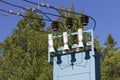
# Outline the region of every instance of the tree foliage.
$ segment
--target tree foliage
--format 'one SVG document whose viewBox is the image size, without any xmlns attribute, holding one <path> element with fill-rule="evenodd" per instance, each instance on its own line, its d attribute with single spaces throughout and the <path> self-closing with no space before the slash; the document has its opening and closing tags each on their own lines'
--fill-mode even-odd
<svg viewBox="0 0 120 80">
<path fill-rule="evenodd" d="M 113 38 L 111 34 L 109 34 L 105 43 L 105 47 L 108 49 L 114 48 L 117 43 Z"/>
<path fill-rule="evenodd" d="M 36 19 L 39 17 L 39 18 L 43 18 L 42 17 L 34 13 L 28 12 L 26 12 L 26 16 L 30 16 L 18 21 L 18 25 L 17 29 L 15 29 L 12 35 L 7 38 L 4 42 L 4 47 L 3 53 L 4 53 L 0 63 L 1 64 L 0 71 L 0 79 L 3 80 L 52 80 L 52 67 L 47 61 L 47 34 L 44 30 L 44 26 L 45 26 L 44 22 L 40 19 Z M 37 28 L 37 32 L 36 30 Z M 34 28 L 36 29 L 33 29 Z"/>
<path fill-rule="evenodd" d="M 119 64 L 120 60 L 120 53 L 119 55 L 120 51 L 118 47 L 117 49 L 115 46 L 117 42 L 114 40 L 111 34 L 109 34 L 105 43 L 105 47 L 102 54 L 103 59 L 101 63 L 101 79 L 104 80 L 119 80 L 120 78 L 120 62 Z"/>
<path fill-rule="evenodd" d="M 112 54 L 112 56 L 108 58 L 105 58 L 103 62 L 102 60 L 101 67 L 101 76 L 102 80 L 119 80 L 120 78 L 120 62 L 119 64 L 120 60 L 120 53 L 119 55 L 120 51 L 115 52 L 107 51 Z"/>
</svg>

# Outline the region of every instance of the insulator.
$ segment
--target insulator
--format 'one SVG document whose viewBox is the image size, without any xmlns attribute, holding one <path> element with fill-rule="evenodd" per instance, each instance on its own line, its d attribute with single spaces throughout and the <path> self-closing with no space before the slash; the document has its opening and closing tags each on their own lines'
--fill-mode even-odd
<svg viewBox="0 0 120 80">
<path fill-rule="evenodd" d="M 69 28 L 72 28 L 73 24 L 73 19 L 71 18 L 67 18 L 66 22 L 66 26 Z"/>
<path fill-rule="evenodd" d="M 83 42 L 83 38 L 82 29 L 78 29 L 78 47 L 84 47 Z"/>
<path fill-rule="evenodd" d="M 48 34 L 48 40 L 49 50 L 50 54 L 51 52 L 55 52 L 55 50 L 53 46 L 54 46 L 53 42 L 53 38 L 52 34 Z"/>
<path fill-rule="evenodd" d="M 20 13 L 18 12 L 15 13 L 17 14 L 15 15 L 20 16 Z"/>
<path fill-rule="evenodd" d="M 82 22 L 83 26 L 87 26 L 89 19 L 90 18 L 86 15 L 82 15 L 81 20 L 81 24 Z"/>
<path fill-rule="evenodd" d="M 59 25 L 60 24 L 56 21 L 53 21 L 52 24 L 52 30 L 54 31 L 58 31 Z"/>
<path fill-rule="evenodd" d="M 12 10 L 10 10 L 6 12 L 10 13 L 14 13 L 13 12 Z"/>
<path fill-rule="evenodd" d="M 63 32 L 63 40 L 64 46 L 64 50 L 68 50 L 69 49 L 68 42 L 68 37 L 67 32 Z"/>
</svg>

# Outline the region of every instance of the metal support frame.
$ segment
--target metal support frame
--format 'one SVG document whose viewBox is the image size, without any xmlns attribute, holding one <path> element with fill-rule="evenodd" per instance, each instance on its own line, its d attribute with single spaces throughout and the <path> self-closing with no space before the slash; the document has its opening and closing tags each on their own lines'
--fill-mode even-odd
<svg viewBox="0 0 120 80">
<path fill-rule="evenodd" d="M 93 46 L 94 42 L 93 30 L 92 29 L 90 30 L 83 31 L 83 33 L 86 32 L 86 33 L 90 33 L 91 38 L 91 42 L 90 40 L 87 44 L 86 42 L 87 45 L 91 45 L 91 51 L 94 53 L 91 55 L 95 55 L 94 52 L 94 44 Z M 48 45 L 48 62 L 51 62 L 51 57 L 52 59 L 53 55 L 51 55 L 50 51 L 50 47 Z M 62 35 L 57 35 L 53 36 L 53 39 L 60 38 L 64 36 Z M 67 35 L 70 36 L 78 35 L 78 32 L 74 32 L 69 34 Z M 65 51 L 64 50 L 63 48 L 59 48 L 58 47 L 57 52 L 61 51 Z M 79 48 L 78 46 L 72 46 L 72 49 Z M 61 53 L 61 55 L 62 55 L 62 54 Z"/>
</svg>

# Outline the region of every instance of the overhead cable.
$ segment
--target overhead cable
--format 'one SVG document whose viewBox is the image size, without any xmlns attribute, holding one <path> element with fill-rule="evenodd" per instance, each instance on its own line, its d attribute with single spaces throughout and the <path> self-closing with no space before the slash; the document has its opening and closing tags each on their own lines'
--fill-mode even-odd
<svg viewBox="0 0 120 80">
<path fill-rule="evenodd" d="M 29 10 L 34 12 L 39 12 L 39 13 L 42 13 L 44 16 L 47 17 L 50 21 L 54 21 L 50 19 L 47 15 L 57 16 L 57 17 L 68 18 L 70 17 L 60 16 L 60 15 L 56 15 L 57 14 L 47 13 L 47 12 L 44 12 L 40 10 L 35 8 L 26 8 L 18 5 L 13 4 L 5 1 L 6 1 L 0 0 L 0 2 L 3 2 L 4 3 L 15 7 L 20 8 L 24 10 Z M 77 21 L 77 24 L 78 24 L 78 20 L 77 19 L 75 19 Z M 61 22 L 58 22 L 60 23 L 63 25 Z M 46 14 L 48 14 L 46 15 Z M 74 18 L 73 18 L 74 19 Z"/>
<path fill-rule="evenodd" d="M 0 1 L 1 2 L 2 2 L 9 5 L 19 8 L 23 9 L 24 10 L 30 10 L 30 9 L 36 12 L 42 13 L 44 16 L 45 14 L 54 16 L 58 17 L 69 18 L 64 16 L 63 16 L 50 13 L 44 12 L 38 9 L 34 8 L 27 8 L 17 5 L 11 3 L 1 0 Z M 36 4 L 37 4 L 37 3 L 36 2 Z"/>
<path fill-rule="evenodd" d="M 0 2 L 2 2 L 9 5 L 19 8 L 23 9 L 24 10 L 30 10 L 30 8 L 26 8 L 21 6 L 10 3 L 2 0 L 0 0 Z M 40 10 L 38 11 L 41 13 L 47 18 L 52 21 L 46 14 L 42 13 L 42 11 Z"/>
<path fill-rule="evenodd" d="M 27 18 L 30 17 L 31 19 L 32 17 L 33 19 L 34 17 L 22 15 L 22 14 L 18 12 L 14 12 L 11 10 L 5 11 L 7 10 L 1 9 L 0 10 L 0 11 L 10 14 L 18 16 L 22 16 L 29 25 L 36 30 L 36 28 L 34 28 L 32 24 L 29 22 Z M 48 21 L 52 21 L 51 20 L 39 18 L 35 18 L 36 19 L 44 20 Z M 47 33 L 45 31 L 41 31 L 39 32 L 44 32 Z"/>
<path fill-rule="evenodd" d="M 37 5 L 43 7 L 50 8 L 55 10 L 60 14 L 59 10 L 60 11 L 64 11 L 70 13 L 76 14 L 79 15 L 84 15 L 79 13 L 74 12 L 61 9 L 57 8 L 54 7 L 48 4 L 41 3 L 39 4 L 28 0 L 24 0 L 22 1 L 28 2 L 32 4 Z M 95 30 L 96 26 L 96 21 L 93 17 L 89 16 L 88 17 L 94 21 L 94 26 L 93 30 Z M 64 16 L 63 15 L 63 17 L 64 17 Z"/>
<path fill-rule="evenodd" d="M 24 10 L 30 10 L 30 9 L 35 9 L 34 11 L 36 12 L 42 13 L 45 17 L 52 21 L 47 15 L 57 16 L 57 17 L 68 18 L 69 17 L 61 16 L 61 15 L 56 15 L 57 14 L 47 13 L 47 12 L 44 12 L 38 9 L 35 9 L 35 8 L 25 8 L 25 7 L 19 6 L 2 0 L 0 0 L 0 2 L 3 2 L 4 3 L 18 8 L 20 8 Z M 38 5 L 43 7 L 46 7 L 46 8 L 52 8 L 52 9 L 55 9 L 56 11 L 59 12 L 59 11 L 65 11 L 65 12 L 69 12 L 69 13 L 77 14 L 77 15 L 83 15 L 83 14 L 80 14 L 75 12 L 67 11 L 67 10 L 58 9 L 58 8 L 56 8 L 48 4 L 44 4 L 44 3 L 42 3 L 40 4 L 28 0 L 22 0 L 34 4 L 34 5 Z M 88 16 L 88 17 L 94 21 L 94 27 L 93 30 L 95 30 L 96 27 L 96 22 L 95 19 L 90 16 Z M 46 15 L 46 14 L 48 14 Z M 86 15 L 87 16 L 87 15 Z M 74 19 L 74 18 L 73 18 Z M 76 19 L 75 19 L 76 20 Z"/>
</svg>

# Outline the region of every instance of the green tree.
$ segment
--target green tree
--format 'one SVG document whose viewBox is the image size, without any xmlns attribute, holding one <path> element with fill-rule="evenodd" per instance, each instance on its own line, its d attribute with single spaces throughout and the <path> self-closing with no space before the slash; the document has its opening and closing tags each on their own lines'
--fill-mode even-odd
<svg viewBox="0 0 120 80">
<path fill-rule="evenodd" d="M 120 62 L 119 64 L 120 60 L 120 51 L 116 51 L 114 52 L 108 51 L 108 52 L 113 54 L 111 57 L 103 59 L 105 60 L 103 62 L 102 60 L 101 67 L 101 79 L 104 80 L 119 80 L 120 78 Z"/>
<path fill-rule="evenodd" d="M 119 80 L 120 79 L 119 75 L 120 77 L 120 71 L 119 73 L 120 67 L 119 63 L 120 61 L 120 54 L 118 53 L 120 53 L 119 49 L 114 46 L 118 43 L 113 39 L 113 38 L 111 34 L 109 34 L 105 43 L 105 47 L 102 55 L 104 59 L 103 60 L 101 63 L 101 76 L 102 80 Z"/>
<path fill-rule="evenodd" d="M 105 58 L 109 57 L 113 55 L 113 54 L 109 52 L 111 52 L 118 51 L 116 50 L 120 49 L 115 47 L 117 43 L 114 39 L 112 35 L 110 34 L 109 34 L 105 43 L 105 46 L 103 54 L 104 58 Z"/>
<path fill-rule="evenodd" d="M 107 49 L 109 49 L 114 48 L 117 43 L 113 38 L 114 37 L 110 34 L 109 34 L 105 43 L 106 50 Z"/>
<path fill-rule="evenodd" d="M 3 50 L 3 45 L 4 45 L 1 41 L 0 44 L 0 58 L 2 56 Z"/>
<path fill-rule="evenodd" d="M 22 19 L 18 21 L 18 25 L 17 29 L 15 29 L 12 35 L 7 38 L 4 42 L 4 45 L 3 56 L 0 60 L 1 67 L 0 68 L 0 79 L 7 80 L 52 80 L 52 67 L 47 61 L 47 34 L 44 29 L 45 23 L 40 19 L 37 18 L 43 18 L 35 13 L 27 12 L 26 11 L 26 16 L 29 16 L 24 19 Z"/>
<path fill-rule="evenodd" d="M 94 46 L 98 53 L 101 53 L 101 48 L 100 44 L 98 40 L 98 37 L 95 37 L 94 42 Z"/>
</svg>

